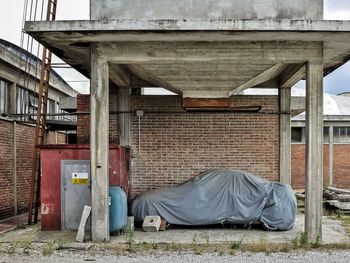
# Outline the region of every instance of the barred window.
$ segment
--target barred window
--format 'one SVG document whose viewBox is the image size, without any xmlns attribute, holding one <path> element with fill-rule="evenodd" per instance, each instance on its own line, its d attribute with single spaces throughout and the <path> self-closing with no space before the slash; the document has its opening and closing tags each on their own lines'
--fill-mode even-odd
<svg viewBox="0 0 350 263">
<path fill-rule="evenodd" d="M 334 127 L 334 142 L 337 143 L 350 143 L 350 127 Z"/>
<path fill-rule="evenodd" d="M 6 81 L 0 79 L 0 113 L 4 113 L 8 114 L 9 112 L 9 83 Z"/>
</svg>

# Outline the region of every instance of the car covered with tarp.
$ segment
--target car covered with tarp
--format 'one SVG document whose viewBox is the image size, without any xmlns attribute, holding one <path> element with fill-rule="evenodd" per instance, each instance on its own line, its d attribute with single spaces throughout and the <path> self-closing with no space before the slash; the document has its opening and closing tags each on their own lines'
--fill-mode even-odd
<svg viewBox="0 0 350 263">
<path fill-rule="evenodd" d="M 146 216 L 159 216 L 167 221 L 167 223 L 177 225 L 202 225 L 223 224 L 227 223 L 232 224 L 249 224 L 260 222 L 266 230 L 290 230 L 293 226 L 295 221 L 297 210 L 296 199 L 293 191 L 289 185 L 275 182 L 271 182 L 246 172 L 234 170 L 225 170 L 213 169 L 205 172 L 173 188 L 159 189 L 144 193 L 138 196 L 134 201 L 132 205 L 132 211 L 135 221 L 142 222 Z"/>
</svg>

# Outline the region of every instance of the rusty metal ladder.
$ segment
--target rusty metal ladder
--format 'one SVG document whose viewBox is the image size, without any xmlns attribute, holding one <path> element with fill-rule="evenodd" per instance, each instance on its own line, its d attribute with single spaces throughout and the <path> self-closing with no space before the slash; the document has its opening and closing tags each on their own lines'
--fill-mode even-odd
<svg viewBox="0 0 350 263">
<path fill-rule="evenodd" d="M 29 204 L 28 221 L 29 226 L 34 222 L 35 225 L 38 221 L 38 217 L 40 204 L 40 190 L 41 176 L 40 155 L 40 151 L 37 146 L 45 143 L 46 127 L 47 110 L 47 106 L 49 87 L 51 68 L 52 53 L 48 49 L 44 47 L 43 49 L 41 66 L 40 81 L 38 99 L 38 106 L 36 116 L 36 125 L 34 145 L 33 156 L 30 190 Z M 57 0 L 48 0 L 47 9 L 46 21 L 54 21 L 56 17 Z M 33 211 L 34 213 L 34 220 L 33 217 Z"/>
</svg>

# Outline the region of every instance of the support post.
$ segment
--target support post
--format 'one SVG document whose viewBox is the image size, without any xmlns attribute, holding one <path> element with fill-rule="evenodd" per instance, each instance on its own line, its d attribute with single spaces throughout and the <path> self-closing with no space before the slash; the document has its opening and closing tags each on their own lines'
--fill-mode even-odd
<svg viewBox="0 0 350 263">
<path fill-rule="evenodd" d="M 9 87 L 10 90 L 9 91 L 10 102 L 9 105 L 9 113 L 11 114 L 15 114 L 17 113 L 16 104 L 17 106 L 16 100 L 17 102 L 16 94 L 17 88 L 16 83 L 11 83 Z"/>
<path fill-rule="evenodd" d="M 291 88 L 280 88 L 279 91 L 280 113 L 280 172 L 279 170 L 280 176 L 280 182 L 291 185 Z"/>
<path fill-rule="evenodd" d="M 109 241 L 109 206 L 108 197 L 109 179 L 108 175 L 109 167 L 109 90 L 108 67 L 107 60 L 99 54 L 96 45 L 92 43 L 91 48 L 91 94 L 90 139 L 91 175 L 91 202 L 92 206 L 91 215 L 91 225 L 92 241 L 99 242 Z"/>
<path fill-rule="evenodd" d="M 305 211 L 305 232 L 307 235 L 308 242 L 313 243 L 322 240 L 322 218 L 323 174 L 323 62 L 322 61 L 308 61 L 306 68 L 306 174 L 306 188 Z"/>
<path fill-rule="evenodd" d="M 130 132 L 131 128 L 130 127 L 131 123 L 130 119 L 131 119 L 130 113 L 120 113 L 118 116 L 118 122 L 119 138 L 119 142 L 121 146 L 130 146 Z M 130 97 L 131 91 L 130 87 L 118 87 L 117 96 L 117 105 L 118 111 L 123 112 L 129 112 L 130 110 Z"/>
<path fill-rule="evenodd" d="M 329 128 L 329 182 L 329 186 L 333 186 L 334 182 L 333 177 L 333 166 L 334 158 L 333 160 L 334 152 L 333 144 L 334 142 L 334 128 L 335 127 L 331 126 Z"/>
</svg>

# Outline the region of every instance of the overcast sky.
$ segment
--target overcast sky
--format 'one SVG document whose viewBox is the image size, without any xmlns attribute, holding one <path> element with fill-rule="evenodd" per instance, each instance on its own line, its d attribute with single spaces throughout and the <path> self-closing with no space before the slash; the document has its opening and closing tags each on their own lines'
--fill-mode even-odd
<svg viewBox="0 0 350 263">
<path fill-rule="evenodd" d="M 23 9 L 25 0 L 0 0 L 0 38 L 7 40 L 16 44 L 20 45 Z M 89 0 L 58 0 L 57 16 L 57 20 L 70 20 L 89 19 Z M 335 71 L 325 78 L 324 85 L 326 92 L 336 94 L 347 91 L 350 91 L 350 62 Z M 350 20 L 350 0 L 325 0 L 324 13 L 325 19 Z M 89 84 L 83 76 L 74 70 L 68 69 L 55 69 L 68 81 L 75 80 L 81 80 L 85 82 L 69 82 L 69 84 L 81 92 L 87 92 Z M 45 0 L 38 0 L 39 6 Z"/>
</svg>

